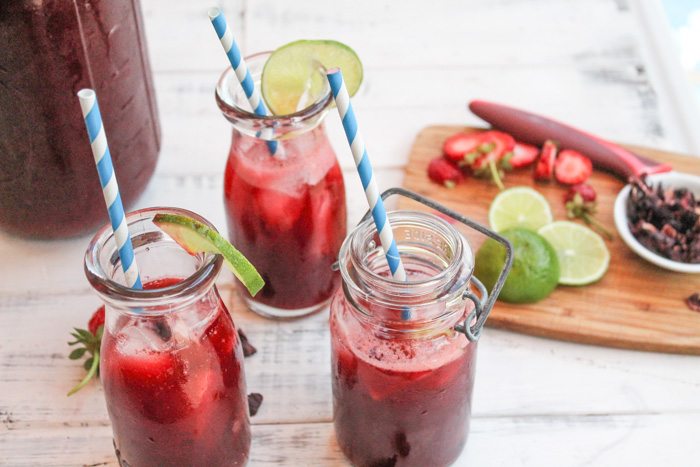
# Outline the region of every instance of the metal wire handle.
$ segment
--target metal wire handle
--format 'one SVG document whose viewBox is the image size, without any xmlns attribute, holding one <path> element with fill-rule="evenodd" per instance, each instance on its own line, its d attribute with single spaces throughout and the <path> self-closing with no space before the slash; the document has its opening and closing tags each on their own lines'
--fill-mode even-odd
<svg viewBox="0 0 700 467">
<path fill-rule="evenodd" d="M 463 324 L 458 324 L 454 326 L 455 331 L 464 333 L 469 341 L 476 342 L 479 338 L 486 320 L 504 284 L 513 262 L 513 247 L 508 239 L 472 220 L 446 207 L 412 191 L 399 187 L 392 187 L 383 192 L 381 196 L 383 200 L 393 195 L 398 195 L 406 197 L 444 214 L 490 238 L 496 240 L 506 248 L 506 260 L 504 266 L 499 275 L 490 295 L 483 284 L 473 275 L 471 280 L 479 292 L 480 298 L 470 290 L 464 291 L 463 298 L 471 300 L 474 304 L 474 308 Z M 370 217 L 371 213 L 369 209 L 357 225 L 362 223 Z M 339 263 L 337 262 L 332 265 L 333 270 L 339 270 Z"/>
</svg>

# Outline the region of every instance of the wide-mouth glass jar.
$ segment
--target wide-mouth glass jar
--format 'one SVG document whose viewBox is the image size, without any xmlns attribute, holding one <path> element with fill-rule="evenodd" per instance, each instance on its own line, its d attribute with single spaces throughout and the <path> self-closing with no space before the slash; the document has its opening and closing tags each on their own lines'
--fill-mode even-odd
<svg viewBox="0 0 700 467">
<path fill-rule="evenodd" d="M 417 211 L 395 211 L 387 214 L 408 278 L 408 282 L 398 282 L 392 279 L 374 223 L 370 219 L 362 223 L 344 241 L 339 257 L 342 284 L 331 303 L 332 376 L 335 431 L 339 445 L 350 461 L 357 466 L 387 465 L 398 466 L 445 466 L 454 461 L 464 447 L 468 435 L 477 343 L 458 330 L 471 323 L 475 303 L 469 298 L 475 257 L 466 239 L 451 225 L 433 214 Z"/>
<path fill-rule="evenodd" d="M 318 311 L 327 305 L 339 283 L 339 273 L 330 271 L 347 231 L 344 180 L 335 153 L 327 136 L 323 121 L 332 103 L 332 95 L 324 75 L 325 86 L 307 107 L 293 114 L 278 116 L 261 116 L 253 113 L 233 69 L 229 68 L 222 74 L 216 89 L 216 101 L 224 116 L 233 125 L 231 146 L 224 179 L 224 199 L 228 225 L 228 233 L 231 243 L 247 257 L 265 280 L 265 287 L 253 298 L 244 287 L 237 287 L 238 292 L 252 310 L 264 316 L 280 318 L 298 317 Z M 262 69 L 270 53 L 261 53 L 244 58 L 258 91 Z"/>
<path fill-rule="evenodd" d="M 137 290 L 126 287 L 115 239 L 111 227 L 106 225 L 93 239 L 85 255 L 85 271 L 89 281 L 105 304 L 105 323 L 100 355 L 100 373 L 113 432 L 114 446 L 120 465 L 133 467 L 158 465 L 176 466 L 244 465 L 248 459 L 251 437 L 242 349 L 233 321 L 215 286 L 223 261 L 221 255 L 205 254 L 190 255 L 151 221 L 157 213 L 168 213 L 188 216 L 214 229 L 205 219 L 191 212 L 173 208 L 150 208 L 127 214 L 126 218 L 144 290 Z"/>
</svg>

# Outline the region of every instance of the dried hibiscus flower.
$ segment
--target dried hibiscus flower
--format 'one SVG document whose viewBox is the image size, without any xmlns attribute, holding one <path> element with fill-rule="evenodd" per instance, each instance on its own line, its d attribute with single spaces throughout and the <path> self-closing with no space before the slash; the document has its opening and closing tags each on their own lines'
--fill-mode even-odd
<svg viewBox="0 0 700 467">
<path fill-rule="evenodd" d="M 698 293 L 694 293 L 686 299 L 686 303 L 689 309 L 700 312 L 700 294 Z"/>
<path fill-rule="evenodd" d="M 250 343 L 246 335 L 243 330 L 239 328 L 238 333 L 242 346 L 244 357 L 247 357 L 257 353 L 257 349 Z"/>
<path fill-rule="evenodd" d="M 655 187 L 649 185 L 645 179 L 631 178 L 631 187 L 626 207 L 630 231 L 641 244 L 650 250 L 672 260 L 687 263 L 700 263 L 700 205 L 692 192 L 685 188 L 664 187 L 660 184 Z"/>
<path fill-rule="evenodd" d="M 259 393 L 248 393 L 249 412 L 251 417 L 256 415 L 263 401 L 263 396 Z"/>
</svg>

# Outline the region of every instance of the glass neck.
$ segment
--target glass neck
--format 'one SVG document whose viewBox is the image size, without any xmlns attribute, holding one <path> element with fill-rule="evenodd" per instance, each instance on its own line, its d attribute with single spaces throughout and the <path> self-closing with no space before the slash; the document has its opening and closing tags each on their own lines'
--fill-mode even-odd
<svg viewBox="0 0 700 467">
<path fill-rule="evenodd" d="M 260 139 L 271 140 L 282 140 L 296 137 L 312 130 L 321 124 L 331 106 L 333 100 L 331 91 L 324 74 L 321 69 L 314 73 L 315 79 L 323 79 L 323 86 L 312 103 L 295 113 L 277 116 L 270 113 L 266 116 L 257 115 L 251 111 L 251 107 L 240 83 L 233 69 L 229 67 L 222 75 L 218 82 L 215 95 L 217 104 L 225 118 L 232 123 L 234 129 L 243 134 Z M 249 56 L 244 59 L 255 85 L 256 92 L 260 95 L 260 80 L 264 65 L 271 53 L 265 52 Z M 315 74 L 323 74 L 320 78 Z"/>
<path fill-rule="evenodd" d="M 376 329 L 392 332 L 410 333 L 450 328 L 463 317 L 465 304 L 463 293 L 468 289 L 474 265 L 473 253 L 468 243 L 456 229 L 443 220 L 431 214 L 418 211 L 396 211 L 387 213 L 408 279 L 405 283 L 396 281 L 391 276 L 375 225 L 371 219 L 359 224 L 343 243 L 339 257 L 345 295 L 356 315 L 362 322 Z"/>
<path fill-rule="evenodd" d="M 165 287 L 136 290 L 126 286 L 116 241 L 110 224 L 105 226 L 92 240 L 86 252 L 85 261 L 85 271 L 89 282 L 107 305 L 111 308 L 123 313 L 146 316 L 161 315 L 182 309 L 200 300 L 214 285 L 222 266 L 223 258 L 219 255 L 201 253 L 194 255 L 189 254 L 151 221 L 157 213 L 167 213 L 183 215 L 196 219 L 209 227 L 214 228 L 209 222 L 192 212 L 175 208 L 149 208 L 127 214 L 126 218 L 142 283 L 147 284 L 166 279 L 179 279 L 177 283 Z"/>
</svg>

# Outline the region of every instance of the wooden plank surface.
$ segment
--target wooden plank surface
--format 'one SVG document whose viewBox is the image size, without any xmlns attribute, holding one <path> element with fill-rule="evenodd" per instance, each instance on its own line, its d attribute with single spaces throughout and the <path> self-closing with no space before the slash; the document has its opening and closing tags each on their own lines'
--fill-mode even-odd
<svg viewBox="0 0 700 467">
<path fill-rule="evenodd" d="M 546 337 L 620 348 L 700 355 L 700 313 L 688 309 L 684 302 L 686 297 L 700 290 L 700 275 L 677 273 L 662 269 L 641 259 L 625 245 L 618 234 L 613 240 L 606 242 L 611 254 L 610 266 L 604 277 L 594 284 L 582 287 L 560 286 L 547 298 L 537 303 L 520 305 L 497 302 L 488 318 L 487 325 Z M 454 133 L 480 131 L 471 127 L 433 126 L 425 129 L 418 135 L 412 150 L 404 181 L 405 187 L 428 197 L 484 225 L 488 225 L 488 209 L 498 190 L 494 183 L 470 177 L 467 181 L 451 190 L 430 181 L 426 175 L 429 160 L 440 155 L 443 141 Z M 559 183 L 534 183 L 531 166 L 505 174 L 505 187 L 532 186 L 550 201 L 555 220 L 566 220 L 566 210 L 562 198 L 567 188 Z M 596 189 L 599 212 L 596 217 L 611 231 L 615 232 L 612 210 L 615 199 L 624 184 L 608 173 L 595 171 L 588 182 Z M 696 158 L 640 147 L 629 147 L 640 155 L 671 164 L 678 171 L 700 175 L 700 165 Z M 480 233 L 461 228 L 476 252 L 484 239 Z M 416 207 L 416 202 L 403 199 L 398 205 L 403 208 Z"/>
<path fill-rule="evenodd" d="M 630 414 L 613 416 L 563 417 L 529 416 L 516 419 L 492 418 L 473 418 L 466 448 L 453 467 L 486 466 L 519 466 L 526 467 L 559 466 L 607 466 L 614 467 L 634 465 L 691 466 L 688 460 L 700 458 L 700 445 L 683 434 L 697 432 L 697 418 L 690 414 L 656 414 L 646 417 Z M 110 427 L 97 427 L 77 427 L 71 431 L 39 430 L 35 432 L 12 431 L 0 437 L 0 449 L 14 460 L 0 459 L 0 466 L 31 467 L 42 465 L 57 467 L 74 467 L 119 466 L 112 452 Z M 349 463 L 345 460 L 336 443 L 332 422 L 310 424 L 254 425 L 252 429 L 253 439 L 248 466 L 349 467 Z M 39 435 L 43 449 L 37 449 L 37 437 L 33 434 Z M 584 436 L 586 441 L 585 447 L 579 442 Z"/>
</svg>

